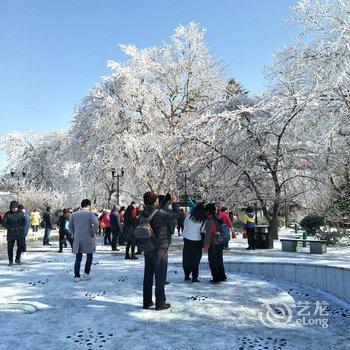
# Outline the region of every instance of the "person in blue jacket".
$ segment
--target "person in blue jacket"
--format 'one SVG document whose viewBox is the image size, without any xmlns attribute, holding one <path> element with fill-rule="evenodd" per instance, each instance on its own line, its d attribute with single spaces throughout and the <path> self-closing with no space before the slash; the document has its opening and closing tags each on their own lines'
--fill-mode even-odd
<svg viewBox="0 0 350 350">
<path fill-rule="evenodd" d="M 23 205 L 19 205 L 19 210 L 21 210 L 23 212 L 24 216 L 24 224 L 23 229 L 24 237 L 23 248 L 23 252 L 26 252 L 26 238 L 28 234 L 30 227 L 30 217 L 28 213 L 26 211 Z"/>
<path fill-rule="evenodd" d="M 24 223 L 23 232 L 25 237 L 27 237 L 29 231 L 30 225 L 30 217 L 28 213 L 26 211 L 23 205 L 19 205 L 19 206 L 18 210 L 22 211 L 24 214 L 25 221 Z"/>
</svg>

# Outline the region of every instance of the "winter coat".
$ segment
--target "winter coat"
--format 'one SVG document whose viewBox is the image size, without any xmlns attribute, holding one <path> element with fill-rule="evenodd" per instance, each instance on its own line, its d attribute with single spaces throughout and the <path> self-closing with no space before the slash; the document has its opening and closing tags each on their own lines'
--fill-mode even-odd
<svg viewBox="0 0 350 350">
<path fill-rule="evenodd" d="M 124 219 L 123 232 L 124 237 L 128 240 L 133 238 L 134 236 L 134 230 L 138 224 L 139 221 L 137 217 L 135 216 L 133 212 L 132 211 L 132 215 L 124 215 Z"/>
<path fill-rule="evenodd" d="M 216 246 L 221 244 L 216 238 L 216 237 L 218 233 L 218 228 L 214 218 L 210 218 L 212 219 L 207 219 L 205 225 L 205 231 L 204 246 L 205 248 L 209 248 L 209 246 Z"/>
<path fill-rule="evenodd" d="M 105 214 L 101 220 L 100 219 L 100 224 L 101 228 L 106 229 L 106 228 L 110 228 L 111 227 L 110 220 L 110 216 L 109 214 Z"/>
<path fill-rule="evenodd" d="M 133 216 L 131 218 L 127 216 L 124 216 L 124 227 L 128 227 L 135 228 L 138 224 L 138 218 L 137 218 Z"/>
<path fill-rule="evenodd" d="M 184 238 L 193 241 L 201 241 L 202 237 L 201 233 L 203 232 L 204 234 L 204 222 L 196 222 L 191 219 L 191 214 L 189 214 L 185 217 L 184 228 L 183 232 L 182 234 Z"/>
<path fill-rule="evenodd" d="M 233 226 L 232 221 L 228 213 L 226 212 L 220 212 L 219 214 L 219 218 L 226 224 L 229 229 L 232 229 Z"/>
<path fill-rule="evenodd" d="M 244 216 L 242 220 L 244 224 L 244 228 L 255 228 L 255 214 L 253 213 L 249 213 L 247 212 Z"/>
<path fill-rule="evenodd" d="M 29 214 L 24 212 L 24 216 L 25 220 L 24 226 L 23 228 L 24 236 L 27 237 L 29 231 L 30 225 L 30 218 Z"/>
<path fill-rule="evenodd" d="M 186 218 L 186 214 L 184 213 L 178 218 L 177 223 L 178 226 L 183 226 Z"/>
<path fill-rule="evenodd" d="M 23 212 L 21 211 L 13 212 L 11 211 L 7 211 L 4 216 L 2 225 L 7 229 L 7 240 L 9 241 L 18 239 L 24 237 L 25 216 Z"/>
<path fill-rule="evenodd" d="M 74 237 L 73 248 L 73 254 L 84 253 L 88 254 L 95 252 L 96 249 L 95 236 L 98 230 L 98 221 L 96 216 L 92 212 L 87 210 L 83 208 L 72 215 L 69 222 L 69 230 Z"/>
<path fill-rule="evenodd" d="M 156 239 L 155 248 L 156 250 L 167 249 L 169 246 L 169 226 L 174 225 L 174 221 L 176 221 L 181 214 L 180 209 L 179 203 L 172 203 L 172 210 L 167 211 L 163 209 L 159 209 L 152 219 L 150 223 Z M 155 206 L 151 205 L 146 205 L 144 211 L 142 215 L 143 218 L 146 218 L 150 216 L 156 208 Z"/>
<path fill-rule="evenodd" d="M 69 227 L 69 217 L 68 219 L 65 215 L 61 215 L 57 222 L 57 224 L 59 227 L 59 234 L 70 234 Z"/>
<path fill-rule="evenodd" d="M 117 232 L 117 234 L 120 234 L 121 230 L 120 222 L 120 218 L 118 212 L 116 211 L 112 211 L 110 215 L 110 225 L 112 230 Z"/>
<path fill-rule="evenodd" d="M 174 234 L 177 224 L 177 220 L 179 220 L 181 216 L 178 216 L 178 218 L 173 220 L 172 221 L 167 223 L 168 239 L 169 246 L 172 242 L 172 235 Z M 159 209 L 161 209 L 171 214 L 174 212 L 170 209 L 169 208 L 169 202 L 167 203 L 159 206 Z"/>
<path fill-rule="evenodd" d="M 52 229 L 53 225 L 52 224 L 52 216 L 51 212 L 45 212 L 45 214 L 43 216 L 44 227 L 50 229 Z"/>
<path fill-rule="evenodd" d="M 41 217 L 39 212 L 35 211 L 36 212 L 31 212 L 30 215 L 30 222 L 31 226 L 39 226 L 40 224 Z"/>
</svg>

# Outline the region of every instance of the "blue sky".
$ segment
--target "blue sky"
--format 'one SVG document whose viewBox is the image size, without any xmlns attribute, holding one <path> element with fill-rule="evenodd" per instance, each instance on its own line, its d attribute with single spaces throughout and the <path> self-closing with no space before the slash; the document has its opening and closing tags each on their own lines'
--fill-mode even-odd
<svg viewBox="0 0 350 350">
<path fill-rule="evenodd" d="M 216 57 L 227 62 L 227 74 L 236 77 L 249 91 L 261 91 L 264 85 L 262 70 L 271 60 L 273 53 L 291 41 L 297 29 L 284 24 L 284 19 L 290 16 L 290 6 L 295 4 L 297 0 L 123 0 L 0 0 L 0 94 L 1 98 L 0 119 L 0 135 L 10 132 L 34 130 L 40 132 L 67 128 L 75 105 L 102 76 L 108 74 L 106 63 L 107 59 L 125 60 L 117 45 L 121 43 L 133 43 L 140 47 L 159 44 L 168 38 L 178 23 L 185 24 L 193 20 L 199 23 L 207 29 L 207 42 Z M 0 169 L 4 167 L 5 161 L 4 153 L 0 153 Z"/>
</svg>

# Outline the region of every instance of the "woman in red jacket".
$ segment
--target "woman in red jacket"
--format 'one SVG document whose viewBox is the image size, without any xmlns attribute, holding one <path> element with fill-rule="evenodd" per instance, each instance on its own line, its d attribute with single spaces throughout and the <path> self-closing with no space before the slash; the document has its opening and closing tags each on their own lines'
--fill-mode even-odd
<svg viewBox="0 0 350 350">
<path fill-rule="evenodd" d="M 104 212 L 105 214 L 100 222 L 101 224 L 101 226 L 104 232 L 104 245 L 111 245 L 111 233 L 110 214 L 111 210 L 105 210 Z"/>
<path fill-rule="evenodd" d="M 232 233 L 233 225 L 233 224 L 227 209 L 226 207 L 222 207 L 220 210 L 219 214 L 219 218 L 225 223 Z M 225 245 L 225 250 L 229 250 L 229 244 L 227 243 L 226 247 Z"/>
</svg>

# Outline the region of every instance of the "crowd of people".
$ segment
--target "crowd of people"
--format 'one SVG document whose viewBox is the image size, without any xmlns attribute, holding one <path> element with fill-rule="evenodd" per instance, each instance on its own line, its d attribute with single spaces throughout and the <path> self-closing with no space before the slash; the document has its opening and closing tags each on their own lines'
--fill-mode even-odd
<svg viewBox="0 0 350 350">
<path fill-rule="evenodd" d="M 120 251 L 120 246 L 125 244 L 125 259 L 136 260 L 143 251 L 145 262 L 143 288 L 143 307 L 147 309 L 155 305 L 156 310 L 168 309 L 171 305 L 166 302 L 165 290 L 168 262 L 168 253 L 174 231 L 183 236 L 183 249 L 182 254 L 183 260 L 184 282 L 200 283 L 199 274 L 199 267 L 203 250 L 207 252 L 209 264 L 212 276 L 211 283 L 219 283 L 227 281 L 223 259 L 223 250 L 228 249 L 228 242 L 234 235 L 232 216 L 224 206 L 218 207 L 213 203 L 195 202 L 189 198 L 186 208 L 181 208 L 176 196 L 168 194 L 158 196 L 152 192 L 146 192 L 143 197 L 143 204 L 138 205 L 133 201 L 127 208 L 114 205 L 111 210 L 104 209 L 99 212 L 93 209 L 89 199 L 84 199 L 81 203 L 81 207 L 76 209 L 70 208 L 64 209 L 58 217 L 57 224 L 59 231 L 59 253 L 62 253 L 68 242 L 72 251 L 76 256 L 74 268 L 74 281 L 79 282 L 82 278 L 89 280 L 91 276 L 91 267 L 96 246 L 96 236 L 103 235 L 105 245 L 110 245 L 112 251 Z M 26 251 L 26 238 L 31 227 L 34 234 L 40 225 L 44 230 L 43 245 L 50 245 L 50 233 L 53 226 L 53 216 L 51 208 L 47 207 L 42 217 L 37 210 L 33 210 L 30 214 L 26 213 L 25 208 L 16 201 L 11 201 L 10 209 L 3 217 L 2 224 L 7 230 L 8 255 L 9 265 L 13 264 L 13 249 L 17 241 L 17 250 L 15 260 L 15 264 L 22 264 L 21 257 L 22 253 Z M 255 249 L 254 235 L 255 225 L 255 214 L 252 208 L 248 207 L 242 221 L 248 237 L 248 250 Z M 83 254 L 87 254 L 83 277 L 80 272 Z M 153 281 L 155 279 L 155 304 L 152 297 Z"/>
</svg>

